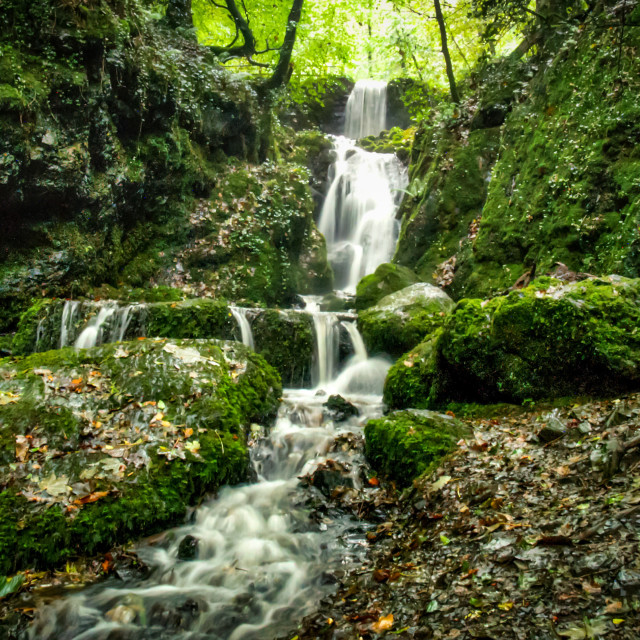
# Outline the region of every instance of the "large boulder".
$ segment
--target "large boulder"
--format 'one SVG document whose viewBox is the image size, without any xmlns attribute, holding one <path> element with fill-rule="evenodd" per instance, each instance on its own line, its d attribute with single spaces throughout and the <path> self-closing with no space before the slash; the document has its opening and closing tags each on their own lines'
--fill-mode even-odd
<svg viewBox="0 0 640 640">
<path fill-rule="evenodd" d="M 443 324 L 445 317 L 455 306 L 454 301 L 440 288 L 424 283 L 417 283 L 384 297 L 374 306 L 359 314 L 358 325 L 369 352 L 374 354 L 383 353 L 398 357 L 415 346 Z"/>
<path fill-rule="evenodd" d="M 526 400 L 591 393 L 604 394 L 617 393 L 640 387 L 640 281 L 611 276 L 569 284 L 549 278 L 540 279 L 525 289 L 488 300 L 468 299 L 460 301 L 441 331 L 401 358 L 390 370 L 385 387 L 385 401 L 393 408 L 407 407 L 434 408 L 450 402 L 483 402 L 508 401 L 520 403 Z"/>
<path fill-rule="evenodd" d="M 53 567 L 78 554 L 91 555 L 115 545 L 180 523 L 190 505 L 221 485 L 247 480 L 248 463 L 245 430 L 253 422 L 268 422 L 276 413 L 282 388 L 278 374 L 259 356 L 235 342 L 146 339 L 83 350 L 65 349 L 36 354 L 17 362 L 3 362 L 0 368 L 0 480 L 3 490 L 0 500 L 0 575 L 28 567 Z"/>
<path fill-rule="evenodd" d="M 469 434 L 469 429 L 452 417 L 430 411 L 409 410 L 395 412 L 382 418 L 369 421 L 365 428 L 365 453 L 372 466 L 381 473 L 403 486 L 410 484 L 414 479 L 436 467 L 442 457 L 454 449 L 457 441 L 461 438 Z"/>
<path fill-rule="evenodd" d="M 390 263 L 383 263 L 378 267 L 374 273 L 364 277 L 357 285 L 355 306 L 358 311 L 368 308 L 376 304 L 384 297 L 399 290 L 419 282 L 419 280 L 415 273 L 409 268 Z"/>
</svg>

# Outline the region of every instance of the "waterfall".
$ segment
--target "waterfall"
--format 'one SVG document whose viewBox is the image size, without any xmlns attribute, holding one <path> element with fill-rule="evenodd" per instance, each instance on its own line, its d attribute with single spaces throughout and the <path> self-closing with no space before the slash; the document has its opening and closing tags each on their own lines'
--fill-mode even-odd
<svg viewBox="0 0 640 640">
<path fill-rule="evenodd" d="M 230 306 L 230 310 L 239 327 L 241 334 L 241 342 L 250 348 L 250 349 L 255 350 L 254 338 L 249 320 L 247 314 L 248 310 L 243 308 Z"/>
<path fill-rule="evenodd" d="M 339 351 L 340 339 L 339 322 L 337 314 L 329 312 L 323 312 L 319 310 L 319 299 L 314 296 L 302 296 L 306 306 L 305 310 L 312 316 L 315 337 L 314 364 L 312 375 L 312 382 L 317 387 L 329 382 L 334 378 L 339 358 Z"/>
<path fill-rule="evenodd" d="M 332 168 L 330 186 L 319 219 L 319 229 L 327 241 L 329 259 L 334 269 L 337 288 L 353 293 L 360 279 L 373 271 L 382 263 L 390 260 L 395 250 L 399 229 L 396 213 L 402 199 L 402 191 L 408 183 L 406 170 L 395 155 L 371 153 L 357 148 L 352 140 L 340 137 L 335 140 L 337 158 Z"/>
<path fill-rule="evenodd" d="M 116 321 L 114 324 L 110 337 L 110 342 L 122 342 L 124 338 L 132 318 L 133 312 L 137 305 L 129 305 L 122 309 L 116 311 Z"/>
<path fill-rule="evenodd" d="M 69 343 L 72 332 L 74 328 L 74 323 L 77 312 L 80 306 L 80 301 L 71 301 L 67 300 L 64 305 L 61 322 L 59 347 L 62 348 L 66 347 Z"/>
<path fill-rule="evenodd" d="M 102 342 L 102 338 L 104 334 L 104 326 L 116 311 L 116 305 L 112 303 L 101 307 L 97 315 L 93 317 L 85 328 L 81 332 L 74 345 L 77 349 L 94 347 Z"/>
<path fill-rule="evenodd" d="M 377 135 L 386 128 L 387 92 L 387 83 L 383 81 L 367 80 L 358 80 L 347 102 L 346 114 L 345 135 L 353 139 L 359 139 L 371 135 Z"/>
<path fill-rule="evenodd" d="M 358 330 L 355 322 L 342 322 L 341 324 L 347 332 L 351 341 L 354 352 L 353 362 L 361 362 L 367 360 L 368 356 L 366 347 L 362 336 Z"/>
</svg>

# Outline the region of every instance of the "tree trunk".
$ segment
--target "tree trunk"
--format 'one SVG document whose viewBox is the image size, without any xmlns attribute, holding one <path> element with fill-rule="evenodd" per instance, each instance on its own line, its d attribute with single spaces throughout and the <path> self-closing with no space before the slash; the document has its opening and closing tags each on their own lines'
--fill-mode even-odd
<svg viewBox="0 0 640 640">
<path fill-rule="evenodd" d="M 191 0 L 168 0 L 168 3 L 165 16 L 166 23 L 173 29 L 180 27 L 185 28 L 193 28 L 193 24 L 191 6 Z"/>
<path fill-rule="evenodd" d="M 291 58 L 296 39 L 297 27 L 301 17 L 304 0 L 294 0 L 289 14 L 285 36 L 276 67 L 271 77 L 263 85 L 265 90 L 270 91 L 285 85 L 288 81 L 292 72 Z"/>
<path fill-rule="evenodd" d="M 447 75 L 449 82 L 451 96 L 452 100 L 455 104 L 459 104 L 460 100 L 458 92 L 448 47 L 446 28 L 440 4 L 440 0 L 434 0 L 435 12 L 440 31 L 442 48 L 442 51 L 445 61 Z"/>
</svg>

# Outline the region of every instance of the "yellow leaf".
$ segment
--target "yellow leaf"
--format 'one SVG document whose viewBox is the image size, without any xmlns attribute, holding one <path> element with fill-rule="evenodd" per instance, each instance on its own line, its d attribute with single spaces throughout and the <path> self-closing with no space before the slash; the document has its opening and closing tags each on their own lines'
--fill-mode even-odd
<svg viewBox="0 0 640 640">
<path fill-rule="evenodd" d="M 613 624 L 618 625 L 623 623 L 624 621 L 624 619 L 617 618 L 612 620 Z"/>
<path fill-rule="evenodd" d="M 189 438 L 193 433 L 194 432 L 192 428 L 189 427 L 184 430 L 184 436 L 185 438 Z"/>
<path fill-rule="evenodd" d="M 512 602 L 503 602 L 505 603 L 498 604 L 498 608 L 505 611 L 509 611 L 514 607 L 514 603 Z"/>
<path fill-rule="evenodd" d="M 377 622 L 372 624 L 372 630 L 377 633 L 383 632 L 388 630 L 392 628 L 394 620 L 393 614 L 392 613 L 385 616 L 381 616 Z"/>
</svg>

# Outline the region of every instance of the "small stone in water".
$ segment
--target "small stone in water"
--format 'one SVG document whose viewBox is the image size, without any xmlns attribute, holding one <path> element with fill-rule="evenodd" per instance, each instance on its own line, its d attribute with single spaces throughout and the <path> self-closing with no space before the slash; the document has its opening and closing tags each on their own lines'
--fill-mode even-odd
<svg viewBox="0 0 640 640">
<path fill-rule="evenodd" d="M 196 557 L 199 543 L 198 539 L 191 535 L 188 535 L 183 538 L 178 548 L 178 558 L 181 560 L 192 560 Z"/>
<path fill-rule="evenodd" d="M 135 620 L 136 616 L 136 612 L 131 608 L 124 605 L 119 605 L 106 612 L 105 616 L 113 622 L 123 624 L 130 624 Z"/>
</svg>

